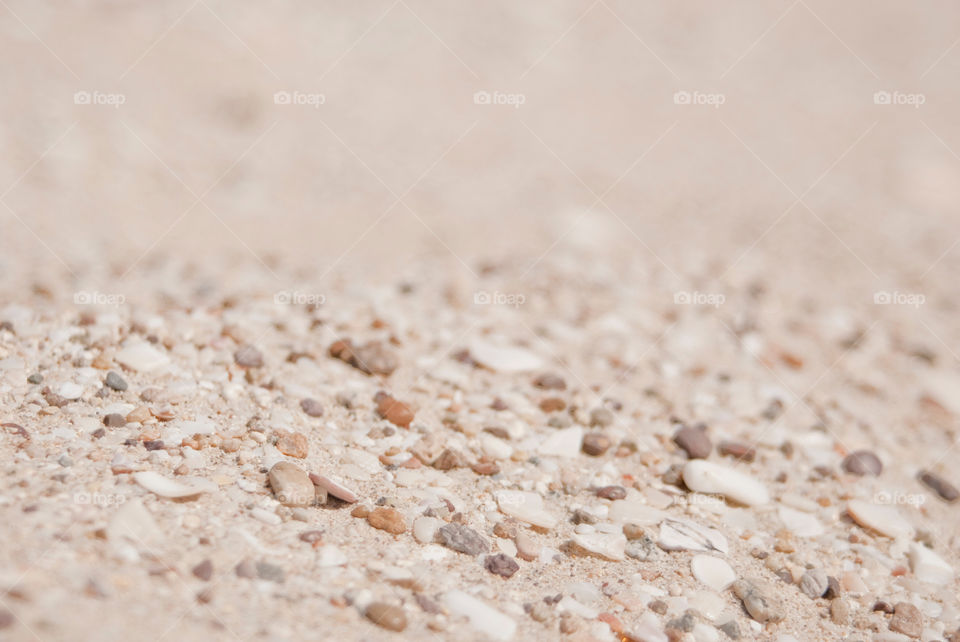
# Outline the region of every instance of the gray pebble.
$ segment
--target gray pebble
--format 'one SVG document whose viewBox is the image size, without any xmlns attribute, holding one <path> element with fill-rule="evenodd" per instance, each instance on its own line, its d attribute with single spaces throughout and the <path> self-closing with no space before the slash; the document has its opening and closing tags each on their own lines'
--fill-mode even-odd
<svg viewBox="0 0 960 642">
<path fill-rule="evenodd" d="M 801 591 L 806 595 L 812 599 L 816 599 L 822 597 L 829 587 L 829 581 L 825 572 L 819 568 L 814 568 L 805 572 L 800 581 L 799 586 Z"/>
<path fill-rule="evenodd" d="M 729 638 L 735 640 L 740 639 L 740 631 L 739 626 L 735 620 L 730 620 L 716 627 L 721 631 Z"/>
<path fill-rule="evenodd" d="M 842 466 L 843 470 L 854 475 L 863 476 L 869 475 L 874 476 L 879 476 L 883 468 L 882 463 L 879 459 L 873 452 L 866 450 L 860 450 L 849 454 L 842 462 Z"/>
<path fill-rule="evenodd" d="M 682 427 L 674 435 L 673 440 L 679 447 L 685 451 L 690 459 L 700 459 L 708 457 L 712 450 L 712 443 L 706 433 L 706 430 L 700 427 Z"/>
<path fill-rule="evenodd" d="M 488 542 L 473 529 L 463 524 L 449 523 L 443 526 L 437 531 L 437 535 L 440 541 L 443 545 L 456 551 L 475 556 L 485 552 L 489 549 Z"/>
<path fill-rule="evenodd" d="M 261 579 L 281 583 L 285 581 L 285 572 L 281 567 L 262 561 L 256 563 L 256 567 L 257 576 Z"/>
<path fill-rule="evenodd" d="M 118 374 L 111 370 L 106 376 L 104 383 L 108 387 L 116 391 L 123 391 L 127 390 L 128 386 L 127 382 Z"/>
<path fill-rule="evenodd" d="M 38 384 L 42 383 L 43 379 L 42 375 L 38 373 L 32 373 L 27 379 L 28 383 L 34 384 Z"/>
<path fill-rule="evenodd" d="M 772 593 L 762 588 L 759 584 L 745 579 L 735 581 L 731 588 L 735 595 L 742 601 L 747 612 L 753 619 L 761 623 L 769 621 L 776 622 L 783 620 L 786 614 L 779 602 L 774 598 Z"/>
</svg>

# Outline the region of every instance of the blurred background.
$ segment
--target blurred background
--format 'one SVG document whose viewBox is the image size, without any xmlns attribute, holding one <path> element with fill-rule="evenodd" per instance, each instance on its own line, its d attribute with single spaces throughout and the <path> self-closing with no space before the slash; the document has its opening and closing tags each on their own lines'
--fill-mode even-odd
<svg viewBox="0 0 960 642">
<path fill-rule="evenodd" d="M 397 273 L 428 255 L 473 278 L 487 261 L 509 260 L 516 280 L 533 275 L 557 252 L 572 251 L 633 263 L 656 279 L 778 283 L 819 296 L 848 296 L 843 285 L 857 283 L 857 291 L 946 289 L 960 262 L 960 162 L 959 5 L 947 0 L 920 3 L 810 0 L 656 3 L 610 0 L 540 3 L 486 2 L 463 6 L 425 0 L 254 3 L 221 0 L 38 2 L 1 0 L 0 81 L 4 89 L 0 109 L 0 288 L 12 300 L 86 287 L 137 293 L 161 285 L 160 268 L 174 260 L 230 284 L 229 273 L 282 281 L 284 269 L 319 282 L 342 274 Z M 829 293 L 816 290 L 830 278 Z"/>
</svg>

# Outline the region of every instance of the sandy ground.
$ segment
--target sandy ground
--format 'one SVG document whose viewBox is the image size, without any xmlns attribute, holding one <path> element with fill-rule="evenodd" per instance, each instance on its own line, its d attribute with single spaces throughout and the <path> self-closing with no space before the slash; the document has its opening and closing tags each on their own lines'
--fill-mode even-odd
<svg viewBox="0 0 960 642">
<path fill-rule="evenodd" d="M 768 580 L 787 617 L 761 627 L 728 588 L 715 592 L 725 607 L 686 638 L 727 639 L 717 626 L 733 618 L 745 639 L 869 639 L 889 632 L 891 616 L 871 609 L 877 600 L 918 605 L 926 640 L 944 639 L 959 627 L 956 580 L 931 584 L 907 557 L 911 544 L 928 547 L 955 569 L 960 560 L 957 510 L 915 479 L 925 469 L 960 485 L 954 466 L 960 383 L 955 276 L 960 265 L 960 151 L 958 6 L 944 2 L 633 3 L 624 1 L 454 4 L 421 1 L 256 4 L 218 1 L 41 3 L 1 0 L 0 142 L 0 421 L 24 427 L 0 432 L 0 638 L 16 640 L 208 639 L 486 639 L 444 601 L 455 588 L 474 595 L 517 623 L 513 639 L 616 639 L 599 614 L 612 614 L 635 639 L 656 640 L 687 608 L 710 609 L 685 550 L 609 561 L 569 547 L 574 536 L 621 529 L 595 488 L 621 484 L 632 502 L 718 528 L 731 543 L 724 557 L 739 576 Z M 522 529 L 558 556 L 525 561 L 509 580 L 490 573 L 477 558 L 416 541 L 408 528 L 445 498 L 494 550 L 515 555 L 512 540 L 496 536 L 498 490 L 539 493 L 560 521 L 549 530 Z M 293 510 L 278 505 L 266 477 L 278 430 L 305 434 L 310 452 L 297 465 L 344 481 L 366 507 L 393 506 L 405 516 L 408 531 L 395 536 L 373 528 L 345 506 Z M 704 423 L 714 446 L 729 438 L 756 446 L 753 463 L 711 452 L 710 461 L 744 472 L 767 488 L 771 501 L 751 508 L 669 483 L 669 467 L 687 460 L 671 439 L 679 423 Z M 858 575 L 864 586 L 844 587 L 847 622 L 779 576 L 809 567 Z M 399 363 L 390 376 L 369 376 L 327 355 L 330 344 L 341 339 L 384 341 Z M 420 438 L 432 434 L 471 463 L 496 459 L 498 475 L 409 465 Z M 846 508 L 857 499 L 895 509 L 913 533 L 894 539 L 853 525 Z M 156 496 L 126 471 L 147 471 L 217 487 L 187 502 Z M 552 436 L 569 429 L 607 434 L 614 446 L 602 455 L 543 453 Z M 408 623 L 401 634 L 374 625 L 362 616 L 371 600 L 402 606 Z M 374 395 L 384 389 L 416 410 L 409 430 L 378 417 Z M 488 345 L 519 347 L 534 362 L 514 371 L 477 362 Z M 845 454 L 869 448 L 885 465 L 880 477 L 844 473 Z M 823 529 L 782 546 L 785 524 L 783 506 L 808 516 Z M 145 341 L 164 361 L 152 369 L 124 364 L 122 349 Z M 243 560 L 266 561 L 284 571 L 284 582 L 236 576 Z M 539 622 L 522 607 L 559 594 L 569 597 Z M 95 436 L 106 414 L 154 413 Z M 264 365 L 245 370 L 233 355 L 245 343 L 262 352 Z M 564 378 L 565 390 L 542 390 L 531 382 L 544 371 Z M 98 392 L 111 369 L 126 378 L 128 390 Z M 193 430 L 211 432 L 206 449 L 179 445 Z M 298 403 L 308 396 L 323 404 L 323 418 L 307 417 Z M 611 424 L 590 426 L 592 409 L 611 410 Z M 597 524 L 572 524 L 576 509 L 592 510 Z M 209 581 L 190 573 L 204 559 L 214 566 Z M 316 547 L 298 539 L 307 530 L 324 531 Z M 147 513 L 116 518 L 122 507 L 142 504 Z M 427 613 L 414 595 L 438 602 L 441 613 Z M 137 537 L 119 534 L 117 524 L 138 523 Z M 563 400 L 562 411 L 539 407 L 550 396 Z M 655 542 L 660 522 L 642 525 Z"/>
</svg>

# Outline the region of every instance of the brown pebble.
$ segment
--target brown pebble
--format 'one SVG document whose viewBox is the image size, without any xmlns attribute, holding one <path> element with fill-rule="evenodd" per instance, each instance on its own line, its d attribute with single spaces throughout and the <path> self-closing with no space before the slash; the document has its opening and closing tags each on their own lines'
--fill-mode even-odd
<svg viewBox="0 0 960 642">
<path fill-rule="evenodd" d="M 322 541 L 323 532 L 319 530 L 313 530 L 300 533 L 299 538 L 301 541 L 312 544 L 316 544 Z"/>
<path fill-rule="evenodd" d="M 234 353 L 234 359 L 238 366 L 249 368 L 258 368 L 263 366 L 263 356 L 261 352 L 251 345 L 244 345 Z"/>
<path fill-rule="evenodd" d="M 552 390 L 565 390 L 567 386 L 565 381 L 561 376 L 554 373 L 543 373 L 534 378 L 533 385 L 538 388 Z"/>
<path fill-rule="evenodd" d="M 923 470 L 918 475 L 918 480 L 933 491 L 944 501 L 950 503 L 956 502 L 960 496 L 960 491 L 954 486 L 941 477 L 930 471 Z"/>
<path fill-rule="evenodd" d="M 734 457 L 746 462 L 750 462 L 754 461 L 756 454 L 755 448 L 746 443 L 737 441 L 723 440 L 718 446 L 718 451 L 721 455 Z"/>
<path fill-rule="evenodd" d="M 14 623 L 16 619 L 12 613 L 6 609 L 0 608 L 0 630 L 2 630 L 11 627 Z"/>
<path fill-rule="evenodd" d="M 890 630 L 910 637 L 919 638 L 923 631 L 923 621 L 922 614 L 916 606 L 907 602 L 899 602 L 894 607 L 894 611 L 893 616 L 890 620 L 889 625 Z"/>
<path fill-rule="evenodd" d="M 278 500 L 283 504 L 289 506 L 309 506 L 314 504 L 316 500 L 316 493 L 315 488 L 307 473 L 293 463 L 282 461 L 273 465 L 268 474 L 268 480 Z"/>
<path fill-rule="evenodd" d="M 366 506 L 362 505 L 358 505 L 350 513 L 352 517 L 359 518 L 367 518 L 370 513 L 370 509 Z"/>
<path fill-rule="evenodd" d="M 582 448 L 583 452 L 592 456 L 601 456 L 611 447 L 612 443 L 610 439 L 606 434 L 599 432 L 593 432 L 585 435 L 583 439 Z"/>
<path fill-rule="evenodd" d="M 241 578 L 250 579 L 257 577 L 257 572 L 255 563 L 250 559 L 239 562 L 235 568 L 236 575 Z"/>
<path fill-rule="evenodd" d="M 373 602 L 365 609 L 365 616 L 373 623 L 386 629 L 397 632 L 405 630 L 407 623 L 405 615 L 401 607 L 382 602 Z"/>
<path fill-rule="evenodd" d="M 666 614 L 668 610 L 668 606 L 667 603 L 661 600 L 656 600 L 651 602 L 648 606 L 650 610 L 660 615 Z"/>
<path fill-rule="evenodd" d="M 511 557 L 502 553 L 487 556 L 484 562 L 485 568 L 492 573 L 509 579 L 514 573 L 519 570 L 519 564 Z"/>
<path fill-rule="evenodd" d="M 622 633 L 624 629 L 622 622 L 617 617 L 611 613 L 604 612 L 598 615 L 597 619 L 607 624 L 614 633 Z"/>
<path fill-rule="evenodd" d="M 498 537 L 511 539 L 517 536 L 518 528 L 518 523 L 511 519 L 498 521 L 493 528 L 493 534 Z"/>
<path fill-rule="evenodd" d="M 712 450 L 712 444 L 704 428 L 685 426 L 676 431 L 673 437 L 673 441 L 682 449 L 686 452 L 688 457 L 692 459 L 704 458 L 708 457 Z"/>
<path fill-rule="evenodd" d="M 599 488 L 596 492 L 597 497 L 613 500 L 620 500 L 626 498 L 626 489 L 621 486 L 612 485 Z"/>
<path fill-rule="evenodd" d="M 459 468 L 466 467 L 467 463 L 466 457 L 459 451 L 451 448 L 447 448 L 442 452 L 432 464 L 434 468 L 445 471 Z"/>
<path fill-rule="evenodd" d="M 324 413 L 323 405 L 317 400 L 310 398 L 306 398 L 300 401 L 300 406 L 304 413 L 312 417 L 322 417 Z"/>
<path fill-rule="evenodd" d="M 556 397 L 551 397 L 540 400 L 539 407 L 543 412 L 547 413 L 563 411 L 566 407 L 566 403 L 563 399 Z"/>
<path fill-rule="evenodd" d="M 564 613 L 560 618 L 559 625 L 560 632 L 564 634 L 571 634 L 577 631 L 581 627 L 577 618 L 568 613 Z"/>
<path fill-rule="evenodd" d="M 894 612 L 894 607 L 887 602 L 881 600 L 877 600 L 874 604 L 871 611 L 879 611 L 884 613 L 891 614 Z"/>
<path fill-rule="evenodd" d="M 279 451 L 285 455 L 297 458 L 306 458 L 308 454 L 309 450 L 308 442 L 306 436 L 298 432 L 276 431 L 277 440 L 276 446 Z"/>
<path fill-rule="evenodd" d="M 213 567 L 212 563 L 209 559 L 205 559 L 200 563 L 193 567 L 191 571 L 194 576 L 203 581 L 209 581 L 213 574 Z"/>
<path fill-rule="evenodd" d="M 408 428 L 415 417 L 414 413 L 408 405 L 400 401 L 385 393 L 381 392 L 375 396 L 378 415 L 397 426 L 404 428 Z"/>
<path fill-rule="evenodd" d="M 126 422 L 131 423 L 143 423 L 151 419 L 152 415 L 148 407 L 146 406 L 140 406 L 129 413 L 126 417 Z"/>
<path fill-rule="evenodd" d="M 398 366 L 398 361 L 396 357 L 382 342 L 374 341 L 358 347 L 354 346 L 350 339 L 336 341 L 328 350 L 329 355 L 346 363 L 369 375 L 375 374 L 389 376 Z"/>
<path fill-rule="evenodd" d="M 367 520 L 369 524 L 375 528 L 389 532 L 393 534 L 402 534 L 408 529 L 404 517 L 400 512 L 392 508 L 380 507 L 375 509 L 367 515 Z"/>
<path fill-rule="evenodd" d="M 830 613 L 831 619 L 835 624 L 843 626 L 849 624 L 850 614 L 850 607 L 846 600 L 842 599 L 836 599 L 831 602 L 830 609 Z"/>
<path fill-rule="evenodd" d="M 142 442 L 144 446 L 147 451 L 153 451 L 160 450 L 164 449 L 165 445 L 162 440 L 146 440 Z"/>
<path fill-rule="evenodd" d="M 104 416 L 103 420 L 103 424 L 108 427 L 120 427 L 125 426 L 127 422 L 126 418 L 122 415 L 117 413 L 112 413 Z"/>
<path fill-rule="evenodd" d="M 635 540 L 643 538 L 645 535 L 645 530 L 640 526 L 632 523 L 628 523 L 623 526 L 622 531 L 625 537 L 629 540 Z"/>
<path fill-rule="evenodd" d="M 844 459 L 841 465 L 843 470 L 851 474 L 859 476 L 879 476 L 883 468 L 882 463 L 874 453 L 868 450 L 858 450 L 847 455 Z"/>
<path fill-rule="evenodd" d="M 224 452 L 231 453 L 239 451 L 242 446 L 241 440 L 237 438 L 226 438 L 221 442 L 220 447 Z"/>
<path fill-rule="evenodd" d="M 479 475 L 495 475 L 499 473 L 501 469 L 496 462 L 485 461 L 481 461 L 472 465 L 471 468 L 473 472 Z"/>
</svg>

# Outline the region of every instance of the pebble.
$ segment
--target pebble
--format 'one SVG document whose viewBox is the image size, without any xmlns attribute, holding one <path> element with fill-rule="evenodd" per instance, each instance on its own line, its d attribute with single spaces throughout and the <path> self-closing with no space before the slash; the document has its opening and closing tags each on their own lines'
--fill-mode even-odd
<svg viewBox="0 0 960 642">
<path fill-rule="evenodd" d="M 823 596 L 826 592 L 829 585 L 827 574 L 821 568 L 814 568 L 806 571 L 799 582 L 799 587 L 801 591 L 811 599 L 817 599 Z"/>
<path fill-rule="evenodd" d="M 106 376 L 104 382 L 106 386 L 116 391 L 124 391 L 128 389 L 128 384 L 119 374 L 111 370 Z"/>
<path fill-rule="evenodd" d="M 843 599 L 836 599 L 831 602 L 830 609 L 830 616 L 832 621 L 837 625 L 844 626 L 849 624 L 850 616 L 850 607 L 847 601 Z"/>
<path fill-rule="evenodd" d="M 724 440 L 719 443 L 718 447 L 718 451 L 721 455 L 730 456 L 749 463 L 754 461 L 756 454 L 755 448 L 747 443 L 736 441 Z"/>
<path fill-rule="evenodd" d="M 391 631 L 400 632 L 405 630 L 407 626 L 407 620 L 402 608 L 398 606 L 382 602 L 372 602 L 365 610 L 365 617 L 375 624 Z"/>
<path fill-rule="evenodd" d="M 738 640 L 741 634 L 738 623 L 734 620 L 730 620 L 716 627 L 729 638 L 733 640 Z"/>
<path fill-rule="evenodd" d="M 909 547 L 908 558 L 912 572 L 918 581 L 943 586 L 953 581 L 954 573 L 952 566 L 932 550 L 917 542 L 912 542 Z"/>
<path fill-rule="evenodd" d="M 750 506 L 766 504 L 770 499 L 769 494 L 764 485 L 750 476 L 725 466 L 702 460 L 691 460 L 683 467 L 683 480 L 687 487 L 694 491 L 709 494 L 721 495 L 734 502 Z"/>
<path fill-rule="evenodd" d="M 108 427 L 121 427 L 126 425 L 127 419 L 123 415 L 116 413 L 112 413 L 104 416 L 103 419 L 103 424 Z"/>
<path fill-rule="evenodd" d="M 894 607 L 894 612 L 889 623 L 889 630 L 915 638 L 919 638 L 923 631 L 923 618 L 919 609 L 915 606 L 907 602 L 898 602 Z"/>
<path fill-rule="evenodd" d="M 612 443 L 611 439 L 605 433 L 599 432 L 587 433 L 583 438 L 582 447 L 583 452 L 592 456 L 601 456 L 611 447 Z"/>
<path fill-rule="evenodd" d="M 691 569 L 695 578 L 706 586 L 718 592 L 722 591 L 731 585 L 737 578 L 737 574 L 725 560 L 714 556 L 706 555 L 695 555 L 691 561 Z"/>
<path fill-rule="evenodd" d="M 169 363 L 167 355 L 154 348 L 150 343 L 143 341 L 136 341 L 128 344 L 116 354 L 115 360 L 129 369 L 140 372 L 150 372 L 161 368 Z"/>
<path fill-rule="evenodd" d="M 415 415 L 411 408 L 406 404 L 385 393 L 380 392 L 374 397 L 377 404 L 377 412 L 379 416 L 396 425 L 403 428 L 408 428 L 413 420 Z"/>
<path fill-rule="evenodd" d="M 625 551 L 627 540 L 625 536 L 621 533 L 604 533 L 594 532 L 592 533 L 575 533 L 572 538 L 575 544 L 589 552 L 613 561 L 621 561 L 625 559 Z"/>
<path fill-rule="evenodd" d="M 729 550 L 727 540 L 720 531 L 709 527 L 705 527 L 688 520 L 668 519 L 662 522 L 657 543 L 659 547 L 667 551 L 684 550 L 709 552 L 714 551 L 726 554 Z"/>
<path fill-rule="evenodd" d="M 309 506 L 315 504 L 316 491 L 312 482 L 306 472 L 294 464 L 282 460 L 271 467 L 268 474 L 269 483 L 278 501 L 287 506 Z"/>
<path fill-rule="evenodd" d="M 544 529 L 553 529 L 559 521 L 559 517 L 548 512 L 544 505 L 543 498 L 538 494 L 533 492 L 504 490 L 496 492 L 496 497 L 499 510 L 505 514 L 522 521 Z"/>
<path fill-rule="evenodd" d="M 397 357 L 381 342 L 375 340 L 355 348 L 350 339 L 336 341 L 328 350 L 329 355 L 346 363 L 369 375 L 378 375 L 389 376 L 399 365 Z"/>
<path fill-rule="evenodd" d="M 847 512 L 859 525 L 867 529 L 891 538 L 912 538 L 914 530 L 910 524 L 906 522 L 901 514 L 894 506 L 871 503 L 861 500 L 849 500 L 847 507 Z"/>
<path fill-rule="evenodd" d="M 552 456 L 572 458 L 577 456 L 580 452 L 581 444 L 585 441 L 583 428 L 579 426 L 574 426 L 555 431 L 541 444 L 538 451 L 541 456 Z"/>
<path fill-rule="evenodd" d="M 309 476 L 314 485 L 340 500 L 349 503 L 356 503 L 359 497 L 351 490 L 339 483 L 325 476 L 312 473 Z"/>
<path fill-rule="evenodd" d="M 604 407 L 595 407 L 590 412 L 590 418 L 589 422 L 591 427 L 607 427 L 613 424 L 614 420 L 613 412 L 609 409 Z"/>
<path fill-rule="evenodd" d="M 537 559 L 541 552 L 541 546 L 529 533 L 522 531 L 515 536 L 514 541 L 517 551 L 517 555 L 522 559 L 528 561 L 533 561 Z"/>
<path fill-rule="evenodd" d="M 191 572 L 194 576 L 203 581 L 208 581 L 212 578 L 213 572 L 213 563 L 208 559 L 207 558 L 192 568 Z"/>
<path fill-rule="evenodd" d="M 445 593 L 441 599 L 449 611 L 455 615 L 466 617 L 473 628 L 494 640 L 503 641 L 508 641 L 514 638 L 517 626 L 514 620 L 478 599 L 460 590 L 455 589 Z"/>
<path fill-rule="evenodd" d="M 543 362 L 540 357 L 524 348 L 513 346 L 500 346 L 481 340 L 474 340 L 469 347 L 469 353 L 473 360 L 491 370 L 506 373 L 515 373 L 532 371 L 541 368 Z"/>
<path fill-rule="evenodd" d="M 733 583 L 732 588 L 733 592 L 743 603 L 749 615 L 755 620 L 762 623 L 767 622 L 777 622 L 784 619 L 785 613 L 782 607 L 774 597 L 772 592 L 768 591 L 766 587 L 752 581 L 741 579 Z"/>
<path fill-rule="evenodd" d="M 487 570 L 496 575 L 499 575 L 505 578 L 509 578 L 520 569 L 517 562 L 511 557 L 502 553 L 494 555 L 488 555 L 484 561 L 484 565 Z"/>
<path fill-rule="evenodd" d="M 956 502 L 960 496 L 960 491 L 954 486 L 939 476 L 932 472 L 924 470 L 918 474 L 918 480 L 933 491 L 944 501 L 950 503 Z"/>
<path fill-rule="evenodd" d="M 426 544 L 431 543 L 434 539 L 438 529 L 442 523 L 439 519 L 432 517 L 422 516 L 415 519 L 413 525 L 413 534 L 415 539 L 422 544 Z"/>
<path fill-rule="evenodd" d="M 565 381 L 561 376 L 554 373 L 543 373 L 533 379 L 533 385 L 538 388 L 550 390 L 565 390 L 567 386 Z"/>
<path fill-rule="evenodd" d="M 596 493 L 597 497 L 612 500 L 620 500 L 625 499 L 627 494 L 625 489 L 621 486 L 617 486 L 607 486 L 597 489 Z"/>
<path fill-rule="evenodd" d="M 310 398 L 306 398 L 300 401 L 300 406 L 304 413 L 312 417 L 322 417 L 324 413 L 323 405 L 317 400 Z"/>
<path fill-rule="evenodd" d="M 72 382 L 65 382 L 59 386 L 57 393 L 64 399 L 69 400 L 75 400 L 81 397 L 84 391 L 83 386 Z"/>
<path fill-rule="evenodd" d="M 133 473 L 132 477 L 136 483 L 159 496 L 178 499 L 194 497 L 206 492 L 216 490 L 216 485 L 211 482 L 199 481 L 193 485 L 189 485 L 164 477 L 155 471 L 142 471 Z"/>
<path fill-rule="evenodd" d="M 437 537 L 441 544 L 453 550 L 473 556 L 487 552 L 489 548 L 489 543 L 473 529 L 465 525 L 451 522 L 440 527 L 437 532 Z"/>
<path fill-rule="evenodd" d="M 277 435 L 276 448 L 285 455 L 297 458 L 306 458 L 309 451 L 309 445 L 306 436 L 299 432 L 277 431 Z"/>
<path fill-rule="evenodd" d="M 9 611 L 0 607 L 0 630 L 6 629 L 10 627 L 15 623 L 16 619 L 14 615 Z"/>
<path fill-rule="evenodd" d="M 854 475 L 863 476 L 869 475 L 874 476 L 879 476 L 883 468 L 882 463 L 879 459 L 872 451 L 866 450 L 858 450 L 847 455 L 842 463 L 843 470 Z"/>
<path fill-rule="evenodd" d="M 404 533 L 407 529 L 406 521 L 402 514 L 394 508 L 378 507 L 370 512 L 367 516 L 368 523 L 375 528 L 389 532 L 396 535 Z"/>
<path fill-rule="evenodd" d="M 106 529 L 107 540 L 115 544 L 125 538 L 135 543 L 151 543 L 161 532 L 151 513 L 146 509 L 142 501 L 138 497 L 124 502 L 111 518 Z"/>
<path fill-rule="evenodd" d="M 258 561 L 255 566 L 258 579 L 280 583 L 285 582 L 285 572 L 282 567 L 263 561 Z"/>
<path fill-rule="evenodd" d="M 29 375 L 27 379 L 28 383 L 33 384 L 39 384 L 43 382 L 43 376 L 38 373 L 34 373 Z"/>
<path fill-rule="evenodd" d="M 685 426 L 676 431 L 673 437 L 674 443 L 686 452 L 689 459 L 704 459 L 708 457 L 712 451 L 712 443 L 707 434 L 705 429 L 701 427 L 691 426 Z"/>
<path fill-rule="evenodd" d="M 263 366 L 264 362 L 262 353 L 252 345 L 243 345 L 234 354 L 234 358 L 237 365 L 248 368 L 259 368 Z"/>
</svg>

